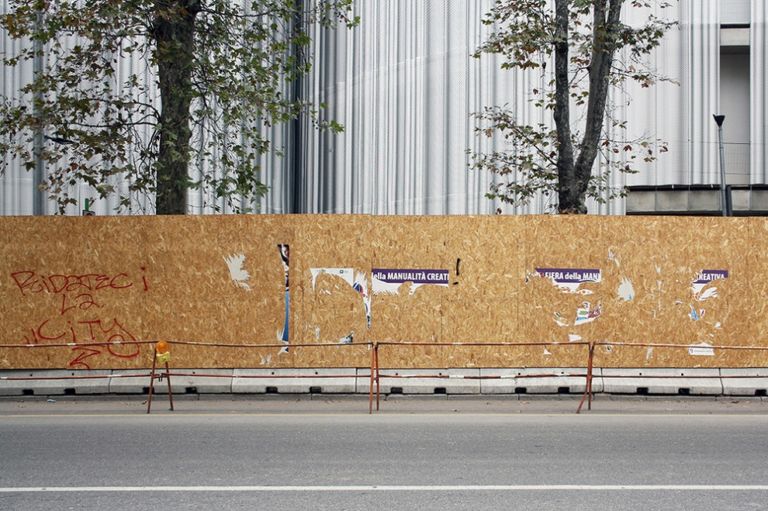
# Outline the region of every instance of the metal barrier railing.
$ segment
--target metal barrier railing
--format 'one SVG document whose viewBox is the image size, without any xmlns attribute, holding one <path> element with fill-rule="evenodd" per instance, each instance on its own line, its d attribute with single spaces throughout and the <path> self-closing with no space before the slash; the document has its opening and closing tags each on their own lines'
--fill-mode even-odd
<svg viewBox="0 0 768 511">
<path fill-rule="evenodd" d="M 228 348 L 268 349 L 281 348 L 324 348 L 367 347 L 371 353 L 369 374 L 361 376 L 369 378 L 369 414 L 373 412 L 373 403 L 376 402 L 376 411 L 380 410 L 381 392 L 381 380 L 399 378 L 459 378 L 475 380 L 496 379 L 514 379 L 564 377 L 585 378 L 585 389 L 575 413 L 580 413 L 585 402 L 590 411 L 594 395 L 592 386 L 595 366 L 595 349 L 600 346 L 639 348 L 683 349 L 702 348 L 698 346 L 664 343 L 613 342 L 608 341 L 592 342 L 581 341 L 573 342 L 444 342 L 431 343 L 425 342 L 397 342 L 391 341 L 344 344 L 334 343 L 272 344 L 246 344 L 175 340 L 166 342 L 171 345 Z M 483 347 L 528 348 L 537 346 L 565 346 L 573 348 L 587 348 L 587 359 L 583 373 L 565 374 L 544 373 L 507 375 L 451 375 L 417 374 L 405 375 L 382 373 L 379 361 L 380 348 L 457 347 Z M 151 412 L 152 397 L 155 379 L 168 378 L 168 392 L 171 407 L 173 411 L 173 399 L 171 377 L 192 376 L 202 378 L 221 378 L 222 374 L 171 372 L 166 358 L 164 373 L 157 371 L 158 353 L 156 341 L 145 340 L 141 341 L 76 343 L 40 344 L 0 344 L 0 349 L 87 347 L 126 345 L 154 345 L 153 365 L 148 373 L 132 374 L 37 376 L 0 376 L 0 381 L 84 380 L 150 377 L 147 413 Z M 264 378 L 274 379 L 279 378 L 345 378 L 349 375 L 320 374 L 308 375 L 238 375 L 231 378 L 255 379 Z M 729 351 L 768 351 L 768 346 L 735 345 L 707 345 L 706 349 Z M 756 378 L 749 375 L 645 375 L 648 378 Z M 603 375 L 602 378 L 627 378 L 625 375 Z"/>
</svg>

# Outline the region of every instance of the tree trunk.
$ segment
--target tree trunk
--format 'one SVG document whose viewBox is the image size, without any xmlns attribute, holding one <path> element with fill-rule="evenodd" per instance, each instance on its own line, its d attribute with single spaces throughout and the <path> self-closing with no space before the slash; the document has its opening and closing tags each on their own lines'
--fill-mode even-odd
<svg viewBox="0 0 768 511">
<path fill-rule="evenodd" d="M 192 68 L 193 64 L 195 19 L 200 10 L 200 0 L 154 0 L 154 21 L 152 34 L 155 42 L 154 56 L 157 64 L 162 108 L 159 123 L 159 154 L 155 169 L 157 183 L 156 214 L 187 214 L 188 167 L 190 156 L 189 142 L 191 137 L 190 118 L 190 108 L 192 97 Z"/>
<path fill-rule="evenodd" d="M 558 209 L 560 213 L 569 212 L 573 207 L 573 197 L 577 196 L 576 179 L 574 165 L 574 152 L 571 137 L 569 103 L 570 99 L 569 70 L 569 8 L 570 0 L 556 0 L 555 13 L 556 26 L 554 50 L 555 56 L 555 95 L 554 118 L 556 127 L 558 148 L 557 169 L 559 186 L 558 191 Z"/>
<path fill-rule="evenodd" d="M 559 211 L 563 213 L 574 213 L 583 214 L 587 213 L 586 196 L 594 163 L 599 147 L 609 89 L 609 79 L 616 46 L 616 38 L 619 26 L 621 9 L 625 0 L 593 0 L 593 20 L 592 53 L 589 71 L 589 95 L 585 129 L 578 156 L 573 169 L 572 180 L 565 183 L 561 181 Z"/>
</svg>

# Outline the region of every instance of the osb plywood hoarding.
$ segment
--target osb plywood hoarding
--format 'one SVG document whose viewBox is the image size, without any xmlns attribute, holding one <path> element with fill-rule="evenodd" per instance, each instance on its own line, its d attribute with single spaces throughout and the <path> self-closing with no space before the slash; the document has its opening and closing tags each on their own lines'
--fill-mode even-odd
<svg viewBox="0 0 768 511">
<path fill-rule="evenodd" d="M 600 346 L 595 363 L 605 367 L 750 367 L 767 365 L 766 352 L 721 350 L 717 346 L 768 345 L 761 335 L 766 326 L 764 296 L 768 223 L 762 219 L 536 216 L 512 217 L 238 216 L 208 217 L 10 218 L 0 219 L 0 300 L 3 344 L 67 344 L 59 348 L 0 348 L 0 368 L 137 368 L 149 365 L 151 347 L 129 341 L 161 340 L 248 345 L 244 347 L 173 346 L 175 367 L 360 367 L 369 364 L 367 341 L 445 343 L 452 345 L 381 347 L 381 365 L 387 367 L 497 367 L 584 366 L 586 349 L 577 342 L 669 343 L 681 347 Z M 521 347 L 498 346 L 493 343 L 551 341 L 561 345 Z M 453 346 L 457 342 L 485 343 L 478 347 Z M 329 344 L 333 347 L 303 347 L 299 344 Z"/>
</svg>

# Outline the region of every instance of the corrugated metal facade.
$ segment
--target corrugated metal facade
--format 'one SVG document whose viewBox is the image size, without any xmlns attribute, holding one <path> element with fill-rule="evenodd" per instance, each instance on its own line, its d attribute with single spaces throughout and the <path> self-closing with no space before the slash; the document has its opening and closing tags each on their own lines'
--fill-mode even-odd
<svg viewBox="0 0 768 511">
<path fill-rule="evenodd" d="M 751 75 L 750 104 L 752 114 L 750 118 L 750 129 L 751 183 L 766 183 L 768 178 L 768 14 L 768 2 L 752 0 L 750 35 L 750 71 Z"/>
<path fill-rule="evenodd" d="M 358 0 L 354 8 L 362 23 L 353 30 L 318 31 L 314 34 L 316 58 L 313 74 L 303 83 L 304 95 L 329 105 L 327 116 L 344 124 L 346 132 L 336 135 L 314 131 L 308 121 L 272 129 L 271 137 L 288 156 L 265 155 L 262 179 L 271 189 L 258 203 L 255 210 L 265 213 L 492 214 L 498 206 L 484 197 L 494 176 L 469 169 L 468 151 L 491 150 L 503 141 L 477 138 L 471 114 L 491 105 L 509 105 L 522 121 L 547 120 L 528 100 L 531 87 L 542 79 L 535 74 L 500 70 L 494 56 L 470 57 L 488 33 L 480 21 L 492 4 L 491 0 L 393 0 L 385 2 Z M 716 131 L 711 115 L 719 111 L 721 1 L 715 0 L 683 0 L 669 12 L 681 24 L 670 31 L 652 60 L 659 71 L 680 84 L 662 83 L 648 90 L 633 86 L 612 94 L 617 116 L 629 121 L 628 139 L 643 135 L 668 141 L 670 151 L 637 175 L 612 177 L 615 185 L 707 184 L 719 182 Z M 768 9 L 764 0 L 751 0 L 751 112 L 749 165 L 744 179 L 751 183 L 766 183 L 766 165 L 768 65 Z M 12 167 L 0 181 L 0 214 L 32 214 L 32 175 Z M 30 69 L 4 70 L 3 93 L 9 95 L 33 74 Z M 190 213 L 213 213 L 212 199 L 199 192 L 190 192 Z M 552 206 L 542 198 L 515 210 L 504 208 L 507 213 L 540 213 Z M 604 205 L 591 204 L 592 213 L 623 214 L 624 202 L 619 199 Z M 97 201 L 96 213 L 109 215 L 116 205 L 109 201 Z M 137 200 L 133 213 L 152 212 L 151 200 Z M 629 22 L 642 21 L 644 13 L 628 8 Z M 124 61 L 123 70 L 141 69 L 143 62 Z M 92 196 L 84 186 L 74 193 L 79 200 Z M 2 51 L 12 50 L 13 42 L 4 37 Z M 208 171 L 215 171 L 215 158 L 202 166 Z"/>
</svg>

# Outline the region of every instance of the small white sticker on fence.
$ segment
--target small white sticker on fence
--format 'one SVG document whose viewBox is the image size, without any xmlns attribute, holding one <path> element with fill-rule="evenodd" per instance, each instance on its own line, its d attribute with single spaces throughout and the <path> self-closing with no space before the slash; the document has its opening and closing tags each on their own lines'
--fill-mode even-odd
<svg viewBox="0 0 768 511">
<path fill-rule="evenodd" d="M 714 350 L 711 345 L 704 342 L 692 345 L 688 349 L 690 355 L 695 356 L 714 356 Z"/>
</svg>

